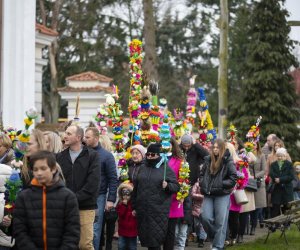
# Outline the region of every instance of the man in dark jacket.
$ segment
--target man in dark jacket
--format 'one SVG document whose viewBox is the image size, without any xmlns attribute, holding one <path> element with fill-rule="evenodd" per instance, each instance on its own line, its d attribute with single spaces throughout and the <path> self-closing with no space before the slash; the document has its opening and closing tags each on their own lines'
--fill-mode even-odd
<svg viewBox="0 0 300 250">
<path fill-rule="evenodd" d="M 81 233 L 80 238 L 80 249 L 89 250 L 93 250 L 93 225 L 95 217 L 95 210 L 97 207 L 96 198 L 97 200 L 100 178 L 99 172 L 100 170 L 100 164 L 97 152 L 94 150 L 87 147 L 82 144 L 82 140 L 84 135 L 83 129 L 76 125 L 71 125 L 66 129 L 64 137 L 66 149 L 57 155 L 57 161 L 61 167 L 64 176 L 66 180 L 66 186 L 75 193 L 78 201 L 80 212 Z"/>
<path fill-rule="evenodd" d="M 98 129 L 95 127 L 88 127 L 85 132 L 85 139 L 86 145 L 92 148 L 97 151 L 99 156 L 100 168 L 101 168 L 99 173 L 100 177 L 100 181 L 99 192 L 97 200 L 98 211 L 96 214 L 96 219 L 94 225 L 94 237 L 93 242 L 95 250 L 98 250 L 100 245 L 100 241 L 104 214 L 104 210 L 108 211 L 113 207 L 116 200 L 116 196 L 118 183 L 116 167 L 114 156 L 113 157 L 112 153 L 103 148 L 99 143 L 99 139 L 100 137 Z"/>
<path fill-rule="evenodd" d="M 190 178 L 189 176 L 190 182 L 190 184 L 192 187 L 197 180 L 199 176 L 200 172 L 200 167 L 204 162 L 204 157 L 209 155 L 208 151 L 198 143 L 193 143 L 193 139 L 191 135 L 186 134 L 181 137 L 181 145 L 180 145 L 185 155 L 186 159 L 186 160 L 189 164 L 190 172 Z"/>
</svg>

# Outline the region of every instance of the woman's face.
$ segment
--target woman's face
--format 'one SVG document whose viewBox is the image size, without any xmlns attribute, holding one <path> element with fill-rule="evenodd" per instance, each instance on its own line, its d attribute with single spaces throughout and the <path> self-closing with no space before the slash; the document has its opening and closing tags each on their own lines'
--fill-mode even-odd
<svg viewBox="0 0 300 250">
<path fill-rule="evenodd" d="M 217 143 L 216 142 L 213 146 L 213 150 L 212 150 L 214 155 L 217 156 L 219 155 L 219 148 Z"/>
<path fill-rule="evenodd" d="M 133 162 L 136 162 L 137 163 L 142 161 L 143 157 L 139 150 L 135 149 L 133 149 L 131 153 Z"/>
<path fill-rule="evenodd" d="M 281 154 L 275 154 L 277 155 L 277 159 L 280 161 L 282 161 L 286 160 L 286 156 L 287 155 L 283 154 L 279 153 Z"/>
<path fill-rule="evenodd" d="M 274 145 L 275 153 L 279 147 L 280 149 L 280 144 L 279 143 L 275 143 Z"/>
<path fill-rule="evenodd" d="M 30 156 L 38 151 L 39 149 L 38 143 L 35 137 L 36 136 L 31 135 L 30 138 L 29 142 L 28 143 L 26 156 Z"/>
<path fill-rule="evenodd" d="M 50 149 L 50 140 L 48 135 L 44 135 L 45 141 L 46 146 L 49 151 Z"/>
</svg>

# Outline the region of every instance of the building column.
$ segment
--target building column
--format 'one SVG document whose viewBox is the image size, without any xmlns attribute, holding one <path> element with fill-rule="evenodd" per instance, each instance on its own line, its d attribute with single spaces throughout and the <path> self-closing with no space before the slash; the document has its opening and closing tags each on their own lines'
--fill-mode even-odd
<svg viewBox="0 0 300 250">
<path fill-rule="evenodd" d="M 2 66 L 1 83 L 2 81 L 1 101 L 3 121 L 4 126 L 12 126 L 18 129 L 22 129 L 24 126 L 23 118 L 24 120 L 26 110 L 34 106 L 35 102 L 35 32 L 36 0 L 3 0 L 3 10 L 2 15 L 3 19 L 2 32 L 2 55 L 1 62 Z"/>
</svg>

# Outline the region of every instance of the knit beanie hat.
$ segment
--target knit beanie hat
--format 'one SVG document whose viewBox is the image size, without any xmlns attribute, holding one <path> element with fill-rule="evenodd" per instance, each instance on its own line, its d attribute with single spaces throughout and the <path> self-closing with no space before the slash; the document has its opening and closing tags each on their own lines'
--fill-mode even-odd
<svg viewBox="0 0 300 250">
<path fill-rule="evenodd" d="M 146 148 L 141 145 L 135 145 L 133 146 L 132 146 L 130 151 L 131 153 L 134 149 L 139 151 L 144 159 L 146 152 Z"/>
<path fill-rule="evenodd" d="M 278 148 L 276 151 L 276 154 L 280 154 L 285 155 L 287 154 L 287 150 L 286 149 L 281 147 L 282 148 Z"/>
<path fill-rule="evenodd" d="M 187 134 L 184 134 L 181 138 L 181 143 L 184 144 L 192 144 L 193 143 L 193 139 L 191 135 Z"/>
<path fill-rule="evenodd" d="M 155 143 L 151 144 L 148 146 L 147 153 L 151 152 L 152 153 L 160 154 L 161 150 L 161 144 L 159 143 Z"/>
</svg>

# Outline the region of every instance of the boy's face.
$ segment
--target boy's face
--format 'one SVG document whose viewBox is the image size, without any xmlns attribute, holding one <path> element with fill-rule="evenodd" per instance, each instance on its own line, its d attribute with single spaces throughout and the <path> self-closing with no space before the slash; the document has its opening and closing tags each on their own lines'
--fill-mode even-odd
<svg viewBox="0 0 300 250">
<path fill-rule="evenodd" d="M 33 168 L 33 174 L 34 176 L 38 181 L 41 185 L 45 185 L 47 186 L 51 184 L 53 178 L 53 174 L 56 172 L 56 168 L 55 167 L 52 171 L 49 166 L 46 159 L 41 159 L 43 160 L 37 160 L 34 165 Z"/>
</svg>

